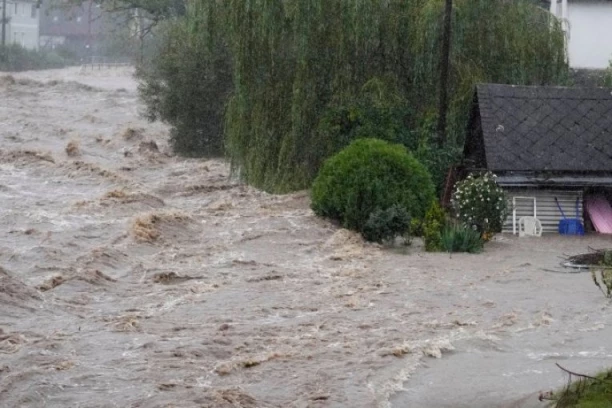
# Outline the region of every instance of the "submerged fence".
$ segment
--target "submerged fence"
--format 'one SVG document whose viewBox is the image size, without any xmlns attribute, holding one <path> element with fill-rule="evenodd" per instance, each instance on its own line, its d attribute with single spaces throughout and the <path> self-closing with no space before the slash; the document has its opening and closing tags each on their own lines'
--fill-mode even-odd
<svg viewBox="0 0 612 408">
<path fill-rule="evenodd" d="M 129 58 L 125 58 L 121 59 L 113 58 L 101 57 L 94 56 L 87 59 L 89 60 L 82 62 L 80 70 L 81 72 L 97 70 L 109 69 L 114 68 L 129 67 L 133 65 L 133 62 Z"/>
</svg>

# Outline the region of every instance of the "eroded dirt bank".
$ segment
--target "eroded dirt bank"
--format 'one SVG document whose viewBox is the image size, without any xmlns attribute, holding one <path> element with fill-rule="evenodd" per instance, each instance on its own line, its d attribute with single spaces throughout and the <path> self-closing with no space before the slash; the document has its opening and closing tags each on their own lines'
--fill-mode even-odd
<svg viewBox="0 0 612 408">
<path fill-rule="evenodd" d="M 166 127 L 141 120 L 134 83 L 126 72 L 100 72 L 83 76 L 73 69 L 15 75 L 15 79 L 0 77 L 0 407 L 363 407 L 390 406 L 390 398 L 421 365 L 453 349 L 453 344 L 475 344 L 520 353 L 530 352 L 519 340 L 511 351 L 503 343 L 527 333 L 555 351 L 555 343 L 581 332 L 580 341 L 565 341 L 566 350 L 600 352 L 598 363 L 610 362 L 610 341 L 598 339 L 612 324 L 607 303 L 586 275 L 562 275 L 541 271 L 557 267 L 561 253 L 573 254 L 610 244 L 603 238 L 570 239 L 548 238 L 537 241 L 505 239 L 490 244 L 482 256 L 425 254 L 414 248 L 390 251 L 362 243 L 360 238 L 312 216 L 306 192 L 275 197 L 236 183 L 222 161 L 185 160 L 169 154 Z M 411 402 L 412 395 L 402 394 L 395 406 L 428 406 Z M 532 387 L 545 387 L 551 380 L 540 375 Z"/>
</svg>

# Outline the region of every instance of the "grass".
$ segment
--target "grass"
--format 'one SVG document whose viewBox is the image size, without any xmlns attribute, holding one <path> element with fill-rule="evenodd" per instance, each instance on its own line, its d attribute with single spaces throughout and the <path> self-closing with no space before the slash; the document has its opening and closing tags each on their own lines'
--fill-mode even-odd
<svg viewBox="0 0 612 408">
<path fill-rule="evenodd" d="M 564 390 L 547 398 L 555 402 L 551 405 L 555 408 L 612 408 L 612 369 L 601 373 L 593 377 L 581 377 Z"/>
<path fill-rule="evenodd" d="M 480 236 L 480 233 L 470 228 L 460 225 L 449 225 L 442 231 L 441 242 L 441 246 L 444 251 L 451 253 L 456 252 L 479 253 L 482 251 L 484 243 Z"/>
</svg>

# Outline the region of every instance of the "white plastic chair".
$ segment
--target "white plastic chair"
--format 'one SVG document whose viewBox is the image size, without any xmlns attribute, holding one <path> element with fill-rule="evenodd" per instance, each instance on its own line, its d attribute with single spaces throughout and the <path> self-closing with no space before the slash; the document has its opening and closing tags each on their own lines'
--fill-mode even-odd
<svg viewBox="0 0 612 408">
<path fill-rule="evenodd" d="M 519 233 L 519 237 L 530 236 L 541 237 L 542 233 L 542 225 L 539 219 L 532 217 L 526 216 L 528 217 L 520 217 L 518 225 Z"/>
</svg>

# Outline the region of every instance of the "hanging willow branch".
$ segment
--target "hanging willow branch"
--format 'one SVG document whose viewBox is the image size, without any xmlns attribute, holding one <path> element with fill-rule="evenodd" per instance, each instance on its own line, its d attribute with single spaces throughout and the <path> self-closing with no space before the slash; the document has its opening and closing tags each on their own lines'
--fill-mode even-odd
<svg viewBox="0 0 612 408">
<path fill-rule="evenodd" d="M 225 111 L 225 146 L 234 171 L 249 183 L 272 192 L 283 192 L 308 187 L 323 161 L 347 143 L 334 138 L 360 120 L 364 107 L 355 101 L 363 101 L 366 84 L 384 84 L 377 88 L 390 90 L 374 98 L 385 103 L 376 107 L 376 115 L 388 118 L 393 127 L 390 138 L 398 137 L 397 125 L 414 132 L 397 141 L 411 147 L 432 145 L 435 129 L 425 123 L 436 123 L 440 72 L 439 51 L 444 0 L 194 0 L 200 7 L 190 7 L 187 13 L 198 13 L 214 4 L 218 19 L 215 25 L 226 37 L 233 68 L 233 89 Z M 557 21 L 548 13 L 534 6 L 527 0 L 454 0 L 448 89 L 449 95 L 446 147 L 461 146 L 474 84 L 480 82 L 523 84 L 564 84 L 568 71 L 562 31 Z"/>
</svg>

